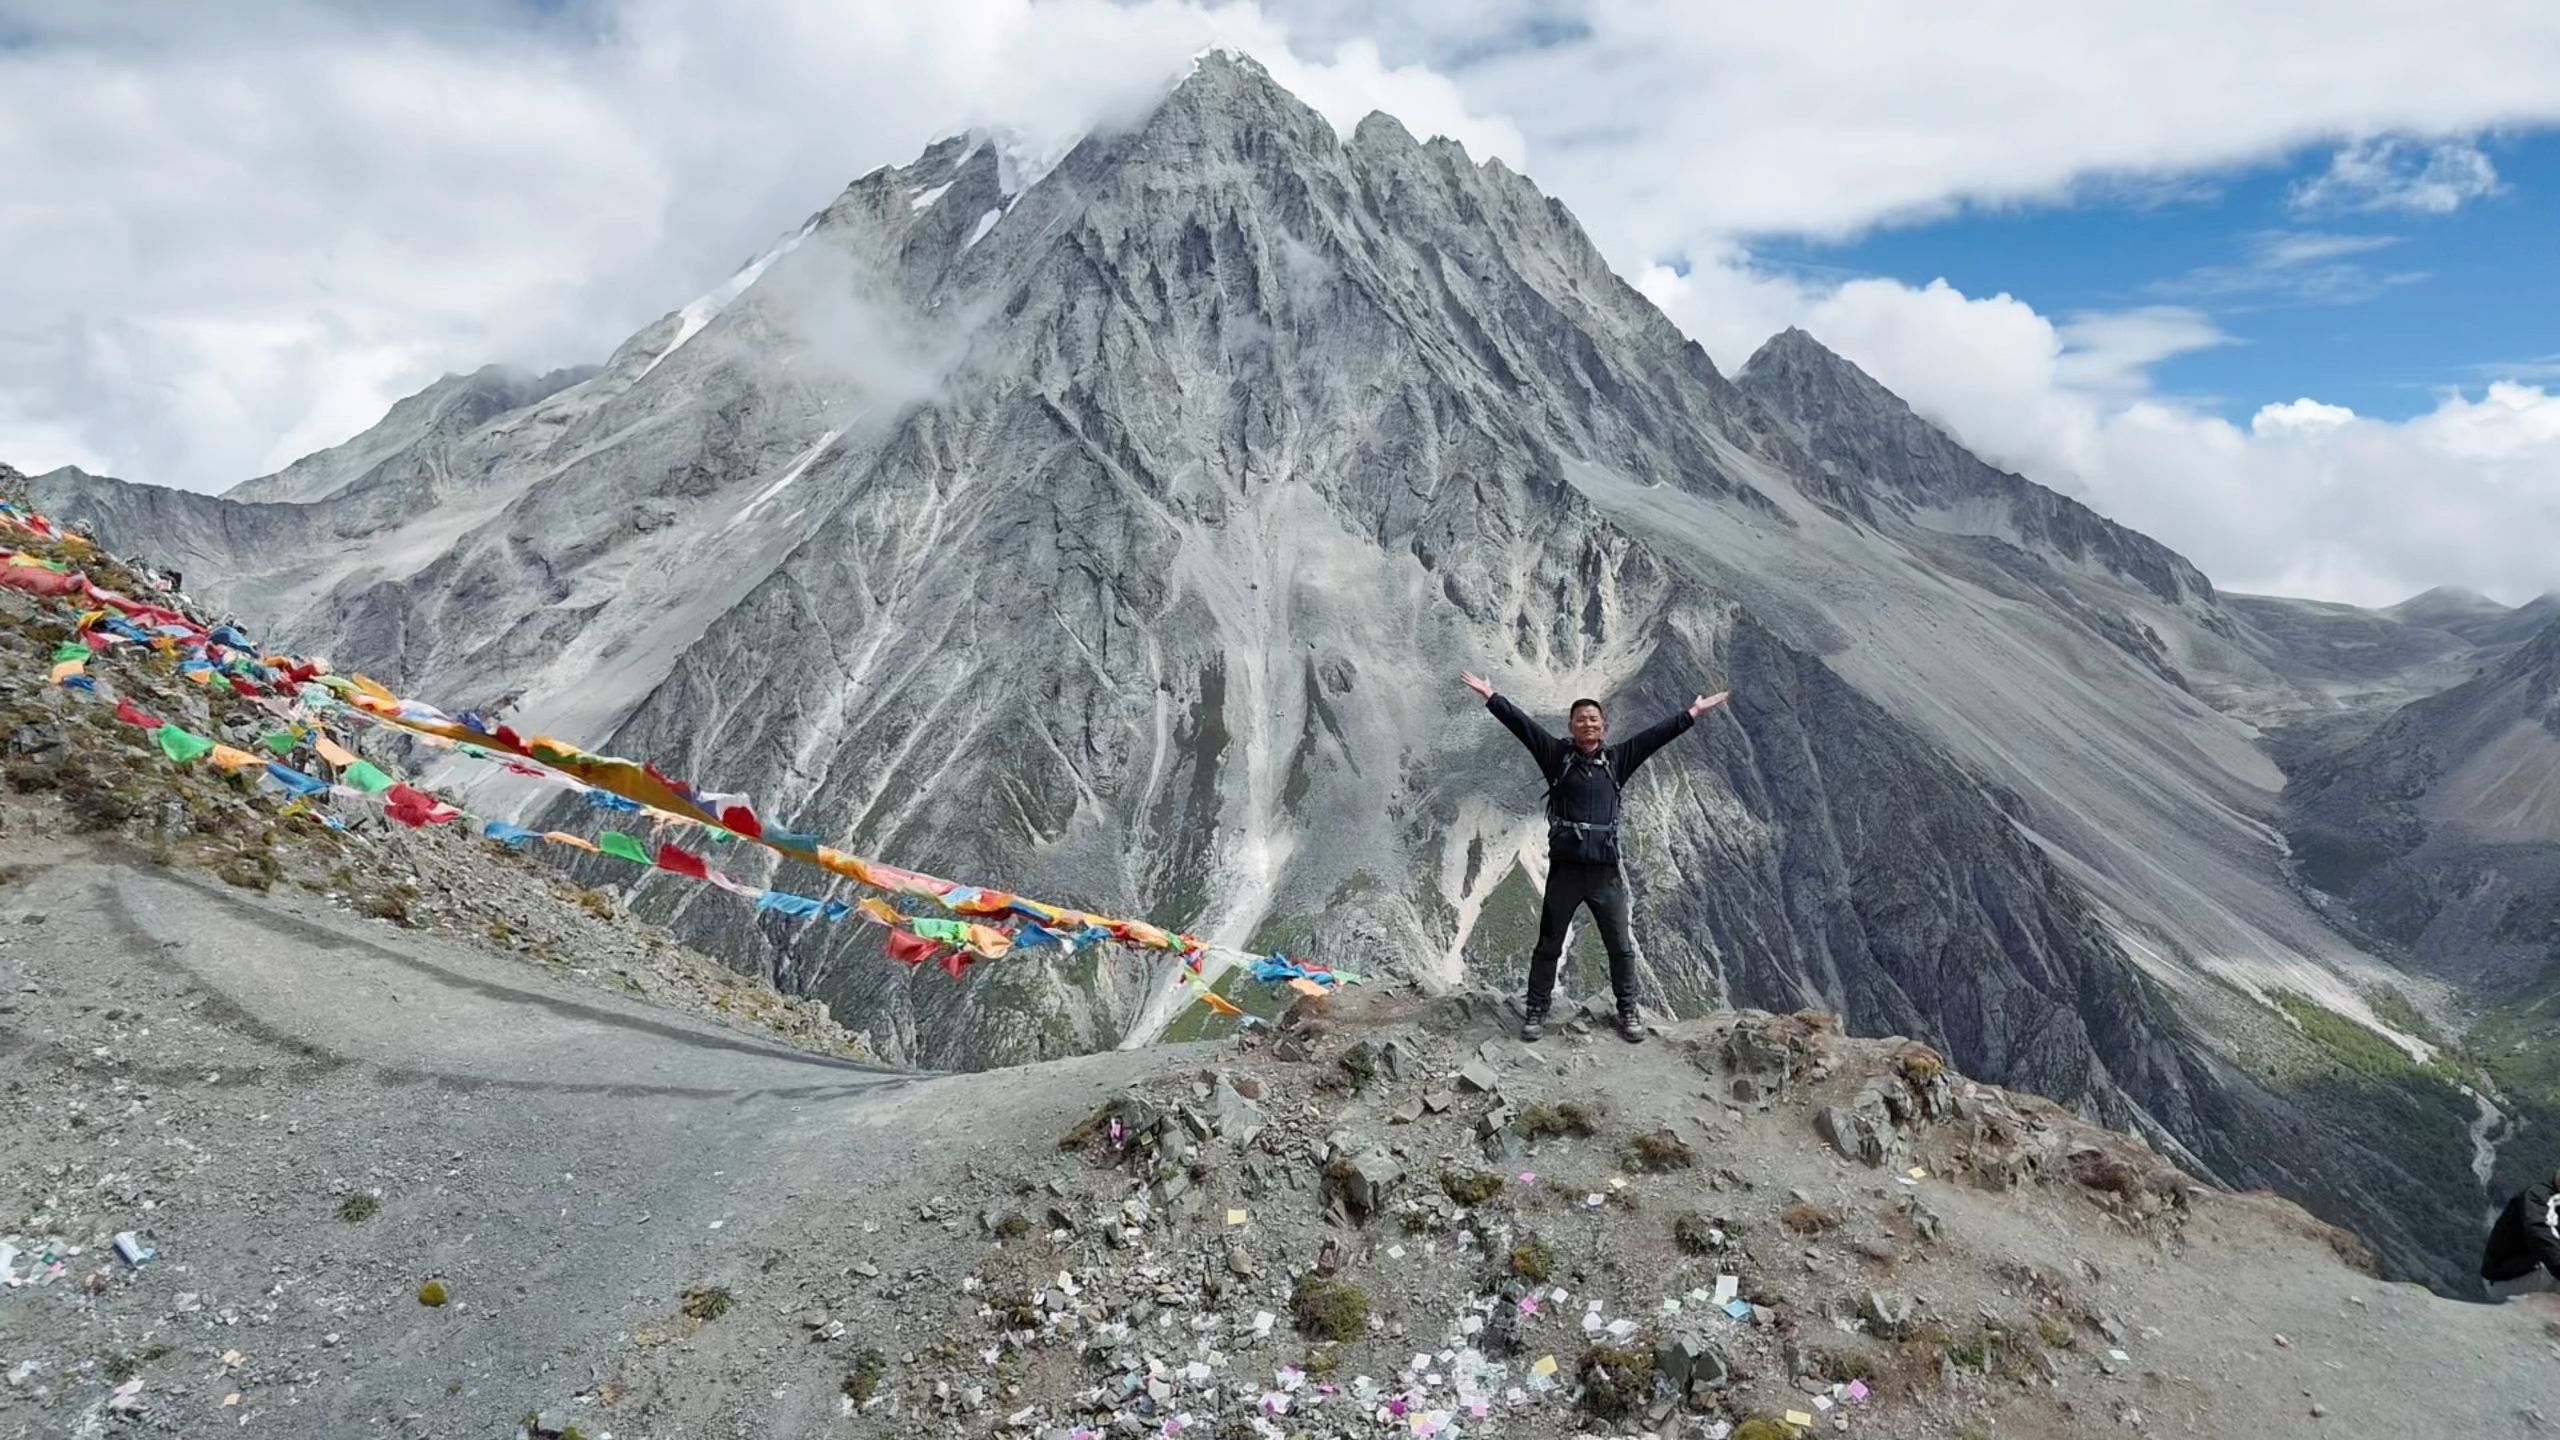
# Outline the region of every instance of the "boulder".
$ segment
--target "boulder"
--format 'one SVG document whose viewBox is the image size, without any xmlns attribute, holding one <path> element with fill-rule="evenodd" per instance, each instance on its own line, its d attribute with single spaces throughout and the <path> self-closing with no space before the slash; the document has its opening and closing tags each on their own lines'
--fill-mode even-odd
<svg viewBox="0 0 2560 1440">
<path fill-rule="evenodd" d="M 1335 1169 L 1334 1176 L 1338 1197 L 1349 1214 L 1356 1218 L 1367 1218 L 1383 1209 L 1388 1193 L 1404 1176 L 1402 1166 L 1385 1150 L 1372 1148 L 1352 1157 Z"/>
</svg>

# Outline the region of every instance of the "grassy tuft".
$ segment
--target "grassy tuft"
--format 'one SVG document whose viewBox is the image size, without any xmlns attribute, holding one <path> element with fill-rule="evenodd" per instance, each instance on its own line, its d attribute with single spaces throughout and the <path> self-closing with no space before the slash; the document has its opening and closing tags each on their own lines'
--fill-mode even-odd
<svg viewBox="0 0 2560 1440">
<path fill-rule="evenodd" d="M 1369 1296 L 1357 1286 L 1309 1272 L 1298 1277 L 1291 1295 L 1291 1314 L 1299 1332 L 1309 1338 L 1339 1342 L 1353 1340 L 1365 1333 L 1370 1307 Z"/>
<path fill-rule="evenodd" d="M 682 1292 L 679 1311 L 696 1322 L 706 1322 L 717 1319 L 726 1314 L 734 1305 L 734 1295 L 724 1287 L 699 1287 Z"/>
</svg>

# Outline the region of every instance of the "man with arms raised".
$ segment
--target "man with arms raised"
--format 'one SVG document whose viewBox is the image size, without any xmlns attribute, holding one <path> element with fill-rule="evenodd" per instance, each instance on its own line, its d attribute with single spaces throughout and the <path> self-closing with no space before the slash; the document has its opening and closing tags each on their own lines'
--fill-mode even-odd
<svg viewBox="0 0 2560 1440">
<path fill-rule="evenodd" d="M 1542 1036 L 1565 935 L 1577 909 L 1588 904 L 1600 929 L 1617 1006 L 1617 1030 L 1628 1043 L 1642 1042 L 1629 929 L 1629 900 L 1621 863 L 1620 796 L 1623 783 L 1653 753 L 1727 698 L 1726 692 L 1704 695 L 1618 746 L 1608 746 L 1606 711 L 1597 699 L 1576 699 L 1569 708 L 1567 739 L 1550 734 L 1479 676 L 1469 673 L 1460 677 L 1531 753 L 1546 778 L 1550 865 L 1528 980 L 1522 1040 L 1535 1041 Z"/>
</svg>

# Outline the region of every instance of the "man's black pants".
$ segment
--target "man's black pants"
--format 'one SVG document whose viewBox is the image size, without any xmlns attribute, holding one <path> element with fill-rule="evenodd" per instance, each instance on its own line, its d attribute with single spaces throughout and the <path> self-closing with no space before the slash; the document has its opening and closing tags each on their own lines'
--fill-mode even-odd
<svg viewBox="0 0 2560 1440">
<path fill-rule="evenodd" d="M 1596 921 L 1608 959 L 1611 984 L 1619 1008 L 1632 1011 L 1637 999 L 1629 924 L 1629 898 L 1621 870 L 1617 865 L 1558 860 L 1551 864 L 1540 915 L 1539 933 L 1530 966 L 1526 1007 L 1534 1014 L 1547 1011 L 1567 931 L 1577 908 L 1588 905 Z"/>
</svg>

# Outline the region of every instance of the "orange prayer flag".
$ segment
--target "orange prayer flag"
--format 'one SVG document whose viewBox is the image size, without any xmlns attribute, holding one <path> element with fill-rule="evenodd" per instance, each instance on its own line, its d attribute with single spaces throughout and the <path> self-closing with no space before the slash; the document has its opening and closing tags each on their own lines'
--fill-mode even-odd
<svg viewBox="0 0 2560 1440">
<path fill-rule="evenodd" d="M 830 871 L 867 885 L 879 885 L 870 866 L 857 856 L 822 845 L 818 849 L 818 863 Z"/>
<path fill-rule="evenodd" d="M 342 769 L 357 763 L 358 757 L 338 744 L 326 735 L 314 732 L 313 741 L 314 748 L 323 760 Z"/>
<path fill-rule="evenodd" d="M 255 767 L 263 768 L 266 762 L 258 755 L 223 744 L 216 744 L 209 753 L 209 757 L 215 765 L 227 771 Z"/>
<path fill-rule="evenodd" d="M 1312 996 L 1321 996 L 1327 993 L 1324 987 L 1309 979 L 1301 977 L 1287 980 L 1287 988 L 1303 995 Z"/>
<path fill-rule="evenodd" d="M 601 853 L 598 846 L 576 835 L 564 832 L 544 832 L 542 838 L 547 841 L 571 846 L 589 853 Z"/>
<path fill-rule="evenodd" d="M 399 699 L 393 692 L 360 673 L 350 677 L 352 683 L 362 695 L 383 703 L 396 706 Z"/>
<path fill-rule="evenodd" d="M 856 908 L 866 915 L 884 924 L 896 926 L 903 917 L 893 906 L 876 897 L 866 897 L 857 902 Z"/>
</svg>

